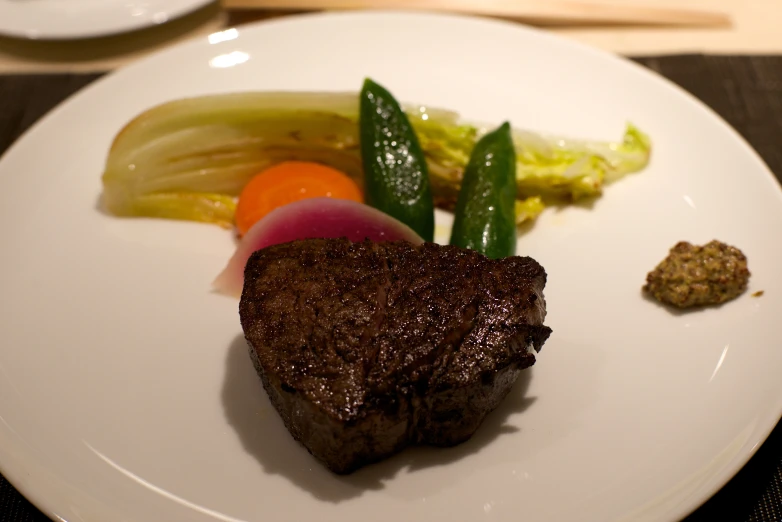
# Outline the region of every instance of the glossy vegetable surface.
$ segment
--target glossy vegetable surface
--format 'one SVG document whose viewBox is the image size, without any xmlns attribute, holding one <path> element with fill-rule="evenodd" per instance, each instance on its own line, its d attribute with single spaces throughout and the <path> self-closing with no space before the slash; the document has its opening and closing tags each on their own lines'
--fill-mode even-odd
<svg viewBox="0 0 782 522">
<path fill-rule="evenodd" d="M 235 221 L 239 233 L 243 235 L 258 221 L 274 209 L 299 200 L 320 197 L 329 197 L 363 202 L 363 196 L 358 186 L 351 178 L 337 170 L 320 164 L 311 162 L 289 161 L 271 167 L 251 179 L 241 192 L 236 210 Z"/>
<path fill-rule="evenodd" d="M 516 241 L 515 210 L 515 173 L 516 163 L 510 125 L 506 122 L 497 129 L 487 134 L 480 139 L 474 148 L 467 166 L 456 206 L 454 221 L 450 243 L 459 247 L 472 249 L 494 259 L 515 255 Z"/>
<path fill-rule="evenodd" d="M 434 241 L 434 204 L 432 196 L 426 159 L 410 122 L 395 98 L 385 88 L 367 78 L 360 93 L 360 113 L 359 120 L 361 152 L 367 203 L 408 225 L 427 241 Z"/>
</svg>

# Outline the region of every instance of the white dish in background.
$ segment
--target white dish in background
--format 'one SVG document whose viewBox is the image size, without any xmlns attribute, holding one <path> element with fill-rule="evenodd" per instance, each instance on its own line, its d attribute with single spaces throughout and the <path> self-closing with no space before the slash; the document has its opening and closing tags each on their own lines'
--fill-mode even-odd
<svg viewBox="0 0 782 522">
<path fill-rule="evenodd" d="M 205 6 L 214 0 L 18 0 L 0 0 L 0 35 L 32 39 L 73 39 L 103 36 L 140 29 L 161 24 Z"/>
<path fill-rule="evenodd" d="M 299 520 L 380 521 L 483 520 L 674 521 L 684 516 L 719 489 L 746 462 L 779 419 L 782 408 L 782 352 L 778 348 L 778 319 L 782 312 L 781 192 L 767 168 L 739 135 L 703 105 L 667 81 L 627 61 L 515 24 L 451 16 L 395 13 L 352 13 L 295 17 L 258 24 L 175 47 L 99 80 L 47 115 L 0 159 L 0 232 L 5 242 L 0 263 L 0 470 L 37 506 L 68 521 L 234 521 Z M 213 226 L 159 220 L 117 219 L 96 211 L 103 162 L 113 137 L 128 120 L 155 104 L 185 96 L 241 90 L 357 90 L 366 75 L 375 78 L 402 100 L 457 110 L 467 119 L 494 122 L 510 119 L 515 126 L 587 138 L 615 139 L 629 120 L 651 135 L 655 149 L 650 167 L 609 187 L 593 207 L 548 211 L 519 242 L 519 252 L 537 258 L 548 271 L 547 299 L 552 336 L 521 383 L 469 442 L 455 449 L 415 449 L 346 477 L 334 477 L 292 440 L 270 405 L 246 354 L 235 301 L 210 292 L 209 284 L 233 252 L 232 234 Z M 763 298 L 746 295 L 717 309 L 676 316 L 640 296 L 645 275 L 679 239 L 702 243 L 715 238 L 743 248 L 753 273 L 750 291 L 765 290 Z"/>
</svg>

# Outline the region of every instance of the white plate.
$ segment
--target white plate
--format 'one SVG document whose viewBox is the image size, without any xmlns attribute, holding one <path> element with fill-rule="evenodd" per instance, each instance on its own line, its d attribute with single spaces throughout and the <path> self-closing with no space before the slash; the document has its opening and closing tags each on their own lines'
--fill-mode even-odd
<svg viewBox="0 0 782 522">
<path fill-rule="evenodd" d="M 676 521 L 709 497 L 743 465 L 779 419 L 782 408 L 782 351 L 778 347 L 778 326 L 782 308 L 782 241 L 782 201 L 777 183 L 755 153 L 723 121 L 677 87 L 631 63 L 519 25 L 450 16 L 354 13 L 281 19 L 179 46 L 99 80 L 48 115 L 0 161 L 0 233 L 5 240 L 0 266 L 3 306 L 0 322 L 0 464 L 11 481 L 45 512 L 69 521 L 333 520 L 346 521 L 518 520 Z M 518 126 L 588 138 L 617 138 L 629 119 L 651 134 L 655 146 L 650 168 L 611 186 L 594 207 L 549 211 L 520 242 L 519 251 L 537 258 L 549 272 L 547 322 L 555 331 L 524 381 L 469 442 L 452 450 L 416 449 L 342 479 L 330 474 L 291 439 L 268 402 L 246 354 L 235 301 L 209 292 L 209 284 L 233 251 L 230 233 L 213 226 L 156 220 L 115 219 L 96 211 L 102 167 L 112 137 L 130 118 L 154 104 L 183 96 L 253 89 L 358 89 L 365 75 L 387 85 L 400 99 L 458 110 L 468 119 L 499 122 L 508 117 Z M 747 253 L 753 274 L 750 291 L 766 290 L 760 299 L 746 295 L 718 309 L 676 316 L 640 296 L 645 275 L 678 239 L 703 243 L 714 237 L 736 245 Z"/>
<path fill-rule="evenodd" d="M 70 39 L 102 36 L 130 31 L 161 24 L 195 10 L 214 0 L 0 0 L 0 35 L 4 35 L 32 39 Z"/>
</svg>

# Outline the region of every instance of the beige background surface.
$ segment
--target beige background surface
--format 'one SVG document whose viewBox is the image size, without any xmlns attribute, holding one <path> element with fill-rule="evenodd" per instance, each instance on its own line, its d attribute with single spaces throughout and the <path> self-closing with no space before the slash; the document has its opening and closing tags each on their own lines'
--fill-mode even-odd
<svg viewBox="0 0 782 522">
<path fill-rule="evenodd" d="M 733 26 L 723 29 L 631 28 L 567 28 L 545 29 L 582 42 L 622 54 L 642 55 L 698 52 L 727 54 L 734 53 L 782 53 L 782 0 L 613 0 L 650 6 L 706 9 L 724 12 L 732 16 Z M 131 33 L 90 40 L 54 42 L 22 40 L 0 37 L 0 73 L 33 72 L 80 72 L 110 70 L 188 38 L 202 37 L 230 26 L 240 26 L 260 19 L 289 15 L 281 12 L 260 12 L 226 13 L 215 3 L 192 14 L 159 26 Z"/>
</svg>

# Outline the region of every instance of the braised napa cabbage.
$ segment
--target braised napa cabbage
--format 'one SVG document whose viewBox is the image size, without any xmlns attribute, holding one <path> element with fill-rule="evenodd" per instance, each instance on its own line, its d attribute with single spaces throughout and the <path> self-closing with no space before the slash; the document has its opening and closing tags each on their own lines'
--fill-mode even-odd
<svg viewBox="0 0 782 522">
<path fill-rule="evenodd" d="M 173 101 L 151 108 L 132 120 L 113 140 L 103 175 L 103 205 L 113 215 L 192 220 L 232 226 L 236 198 L 249 179 L 268 166 L 286 160 L 318 161 L 345 172 L 362 186 L 362 171 L 358 137 L 358 102 L 357 93 L 261 92 L 211 95 Z M 622 139 L 615 142 L 592 142 L 545 136 L 526 130 L 514 129 L 513 136 L 517 151 L 517 223 L 536 219 L 550 199 L 576 200 L 601 195 L 604 184 L 644 168 L 649 160 L 651 145 L 647 136 L 629 124 Z M 461 122 L 455 112 L 416 106 L 405 107 L 427 158 L 435 201 L 440 208 L 453 209 L 465 166 L 475 143 L 486 129 Z"/>
</svg>

